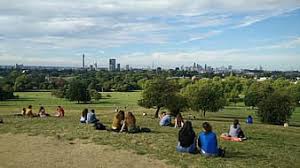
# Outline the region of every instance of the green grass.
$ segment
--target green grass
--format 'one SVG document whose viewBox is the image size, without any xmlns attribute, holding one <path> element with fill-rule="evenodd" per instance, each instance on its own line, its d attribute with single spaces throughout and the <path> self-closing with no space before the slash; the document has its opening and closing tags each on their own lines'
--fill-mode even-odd
<svg viewBox="0 0 300 168">
<path fill-rule="evenodd" d="M 254 117 L 255 125 L 249 125 L 244 124 L 245 117 L 250 114 L 255 117 L 254 111 L 242 106 L 234 106 L 226 107 L 223 111 L 216 113 L 207 113 L 207 117 L 204 120 L 198 113 L 192 112 L 184 112 L 183 117 L 188 118 L 189 114 L 195 115 L 197 118 L 192 120 L 195 132 L 199 133 L 201 130 L 201 124 L 205 121 L 209 121 L 213 126 L 214 131 L 219 135 L 227 131 L 229 126 L 234 118 L 239 118 L 243 129 L 250 140 L 240 143 L 219 140 L 219 145 L 226 148 L 226 158 L 205 158 L 200 155 L 196 155 L 177 153 L 175 149 L 177 142 L 178 129 L 167 127 L 158 127 L 158 120 L 153 118 L 154 110 L 149 110 L 138 107 L 136 103 L 140 96 L 140 92 L 120 93 L 105 93 L 103 95 L 104 99 L 92 104 L 78 104 L 61 99 L 52 97 L 49 92 L 28 92 L 26 93 L 16 93 L 20 96 L 20 100 L 15 100 L 0 102 L 0 116 L 4 118 L 5 124 L 0 125 L 0 133 L 26 133 L 33 136 L 35 135 L 54 136 L 63 140 L 86 139 L 90 139 L 97 144 L 111 145 L 116 149 L 132 149 L 138 154 L 167 161 L 167 163 L 181 167 L 299 167 L 300 163 L 300 146 L 299 142 L 300 136 L 300 109 L 297 107 L 290 124 L 294 126 L 284 128 L 281 126 L 262 124 Z M 114 108 L 118 106 L 123 107 L 128 105 L 128 110 L 133 111 L 136 116 L 138 126 L 151 128 L 152 132 L 135 134 L 117 133 L 94 130 L 92 126 L 79 123 L 80 114 L 83 108 L 95 108 L 97 115 L 105 125 L 110 126 L 114 113 Z M 46 107 L 47 112 L 54 114 L 57 105 L 61 105 L 65 108 L 66 114 L 66 118 L 25 118 L 12 116 L 12 114 L 20 111 L 22 107 L 29 106 L 27 105 L 32 104 L 36 113 L 40 104 Z M 143 117 L 141 112 L 147 112 L 149 116 Z M 110 94 L 112 97 L 106 97 L 106 94 Z"/>
</svg>

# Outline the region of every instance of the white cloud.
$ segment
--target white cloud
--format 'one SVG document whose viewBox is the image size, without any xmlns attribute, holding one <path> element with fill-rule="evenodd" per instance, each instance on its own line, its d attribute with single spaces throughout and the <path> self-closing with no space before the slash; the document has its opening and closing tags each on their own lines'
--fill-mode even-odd
<svg viewBox="0 0 300 168">
<path fill-rule="evenodd" d="M 200 34 L 196 35 L 198 34 L 191 35 L 191 36 L 188 40 L 180 42 L 183 43 L 188 43 L 194 41 L 207 39 L 208 38 L 219 34 L 223 31 L 217 30 L 212 30 L 214 31 L 210 31 L 206 33 Z"/>
</svg>

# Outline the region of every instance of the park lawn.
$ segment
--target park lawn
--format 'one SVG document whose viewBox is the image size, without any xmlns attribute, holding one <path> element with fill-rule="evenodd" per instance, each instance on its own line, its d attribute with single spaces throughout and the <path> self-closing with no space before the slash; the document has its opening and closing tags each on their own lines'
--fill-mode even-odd
<svg viewBox="0 0 300 168">
<path fill-rule="evenodd" d="M 255 111 L 245 107 L 240 106 L 230 106 L 219 112 L 215 113 L 207 113 L 205 120 L 199 113 L 187 111 L 183 113 L 183 117 L 187 119 L 191 116 L 197 117 L 191 119 L 196 133 L 201 132 L 201 124 L 205 121 L 210 122 L 213 126 L 214 131 L 219 135 L 227 131 L 229 126 L 234 118 L 239 118 L 243 129 L 249 138 L 248 140 L 241 143 L 219 140 L 219 145 L 226 148 L 226 158 L 205 158 L 198 154 L 196 155 L 177 153 L 175 149 L 177 143 L 178 133 L 179 129 L 168 127 L 158 127 L 158 120 L 153 118 L 154 110 L 150 110 L 138 107 L 136 103 L 140 96 L 140 92 L 114 93 L 103 93 L 104 99 L 90 104 L 78 104 L 54 97 L 48 92 L 25 92 L 23 93 L 17 93 L 21 99 L 0 102 L 0 115 L 4 120 L 5 124 L 0 125 L 0 134 L 11 133 L 25 133 L 32 136 L 39 135 L 56 137 L 64 141 L 72 141 L 76 139 L 90 139 L 93 143 L 113 146 L 115 150 L 122 149 L 126 150 L 130 149 L 141 155 L 145 155 L 149 157 L 164 160 L 169 164 L 181 167 L 300 167 L 300 109 L 297 108 L 291 121 L 292 126 L 285 128 L 281 126 L 262 124 L 254 117 L 255 124 L 251 125 L 244 124 L 245 118 L 249 115 L 255 116 Z M 151 129 L 151 133 L 128 134 L 94 130 L 92 126 L 79 123 L 80 114 L 83 108 L 94 108 L 99 118 L 105 125 L 110 126 L 114 113 L 114 109 L 119 106 L 123 109 L 126 105 L 128 110 L 133 111 L 137 119 L 137 124 L 142 127 L 147 127 Z M 50 114 L 54 114 L 57 105 L 62 105 L 65 109 L 66 113 L 66 117 L 62 118 L 30 118 L 16 117 L 11 114 L 18 113 L 23 108 L 30 104 L 34 106 L 34 112 L 37 112 L 39 105 L 43 105 Z M 142 116 L 142 112 L 148 112 L 147 116 Z M 107 94 L 112 96 L 107 98 Z"/>
</svg>

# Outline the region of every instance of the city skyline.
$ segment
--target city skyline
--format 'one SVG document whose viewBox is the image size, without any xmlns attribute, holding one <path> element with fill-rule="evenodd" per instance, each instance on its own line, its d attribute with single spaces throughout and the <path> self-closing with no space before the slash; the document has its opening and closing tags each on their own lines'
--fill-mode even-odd
<svg viewBox="0 0 300 168">
<path fill-rule="evenodd" d="M 175 0 L 171 2 L 162 0 L 140 1 L 134 0 L 114 1 L 96 0 L 91 2 L 83 1 L 60 1 L 56 0 L 46 1 L 28 0 L 20 5 L 19 0 L 2 0 L 0 4 L 0 59 L 0 65 L 12 65 L 17 64 L 51 66 L 63 66 L 82 67 L 82 54 L 85 54 L 85 66 L 94 65 L 95 61 L 100 67 L 107 66 L 107 59 L 114 58 L 121 62 L 121 67 L 128 65 L 139 68 L 154 67 L 172 68 L 184 65 L 189 66 L 195 63 L 206 64 L 217 67 L 233 65 L 237 69 L 253 69 L 262 66 L 267 70 L 300 70 L 300 1 L 296 0 L 250 1 L 239 0 L 233 1 L 204 0 L 204 1 Z"/>
</svg>

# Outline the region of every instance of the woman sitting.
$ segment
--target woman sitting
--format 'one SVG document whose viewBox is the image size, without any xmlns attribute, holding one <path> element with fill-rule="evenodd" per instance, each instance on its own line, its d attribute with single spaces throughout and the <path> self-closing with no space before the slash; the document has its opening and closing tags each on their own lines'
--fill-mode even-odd
<svg viewBox="0 0 300 168">
<path fill-rule="evenodd" d="M 86 123 L 95 123 L 99 121 L 100 120 L 96 118 L 95 110 L 93 108 L 91 111 L 87 113 Z"/>
<path fill-rule="evenodd" d="M 87 116 L 88 110 L 86 107 L 82 112 L 80 119 L 80 123 L 86 123 Z"/>
<path fill-rule="evenodd" d="M 222 139 L 226 140 L 237 141 L 241 141 L 246 139 L 246 138 L 243 132 L 239 123 L 239 120 L 237 119 L 236 118 L 233 122 L 233 123 L 230 127 L 228 135 L 227 133 L 223 133 L 221 136 Z"/>
<path fill-rule="evenodd" d="M 32 117 L 36 117 L 37 115 L 33 113 L 32 106 L 33 105 L 29 105 L 27 109 L 26 108 L 25 116 Z"/>
<path fill-rule="evenodd" d="M 120 110 L 120 112 L 119 110 L 115 116 L 114 115 L 112 126 L 112 130 L 115 131 L 120 131 L 122 127 L 122 126 L 124 123 L 125 115 L 124 111 Z"/>
<path fill-rule="evenodd" d="M 196 151 L 195 138 L 196 136 L 192 126 L 192 123 L 190 121 L 186 121 L 183 126 L 180 130 L 178 136 L 178 144 L 176 148 L 176 149 L 178 152 L 182 152 L 195 153 Z"/>
<path fill-rule="evenodd" d="M 181 113 L 178 113 L 175 119 L 175 128 L 179 127 L 179 128 L 183 126 L 184 125 L 184 121 L 182 116 Z"/>
<path fill-rule="evenodd" d="M 139 126 L 138 128 L 136 125 L 136 119 L 132 112 L 128 112 L 125 118 L 125 124 L 123 124 L 121 129 L 120 132 L 127 130 L 128 133 L 135 133 L 140 132 Z"/>
<path fill-rule="evenodd" d="M 205 156 L 219 156 L 224 157 L 225 151 L 220 148 L 218 148 L 217 136 L 216 135 L 213 131 L 212 133 L 212 127 L 208 122 L 204 122 L 202 126 L 203 126 L 203 131 L 199 134 L 198 141 L 198 146 L 200 150 L 200 153 Z"/>
<path fill-rule="evenodd" d="M 42 105 L 39 110 L 38 116 L 40 117 L 44 117 L 51 116 L 47 113 L 46 113 L 45 109 Z"/>
<path fill-rule="evenodd" d="M 59 117 L 64 117 L 64 111 L 63 107 L 59 106 L 58 106 L 56 115 L 54 116 Z"/>
</svg>

